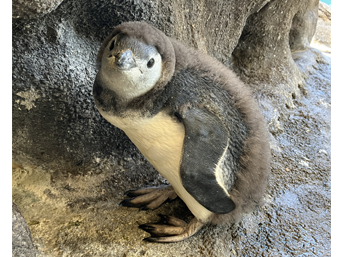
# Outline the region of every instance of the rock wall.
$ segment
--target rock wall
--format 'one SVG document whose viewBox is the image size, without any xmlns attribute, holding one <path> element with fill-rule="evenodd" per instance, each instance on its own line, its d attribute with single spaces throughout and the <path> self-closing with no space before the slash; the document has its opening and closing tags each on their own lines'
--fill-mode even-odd
<svg viewBox="0 0 342 257">
<path fill-rule="evenodd" d="M 12 256 L 17 256 L 34 257 L 36 256 L 36 252 L 34 247 L 30 230 L 18 207 L 14 202 L 12 205 Z"/>
<path fill-rule="evenodd" d="M 63 1 L 56 10 L 35 19 L 13 19 L 13 157 L 16 162 L 44 165 L 62 173 L 68 168 L 70 174 L 86 173 L 98 165 L 97 161 L 117 155 L 123 156 L 124 150 L 129 155 L 136 155 L 137 150 L 122 132 L 105 122 L 95 108 L 92 96 L 92 84 L 97 70 L 95 57 L 102 41 L 118 23 L 130 20 L 146 20 L 166 33 L 215 57 L 238 72 L 253 80 L 281 82 L 290 86 L 275 86 L 274 93 L 284 95 L 283 103 L 292 106 L 291 93 L 299 94 L 298 84 L 302 84 L 303 79 L 292 59 L 288 40 L 295 42 L 310 41 L 317 17 L 317 1 L 303 1 L 299 4 L 294 1 L 196 1 L 171 1 L 162 3 L 158 1 L 114 1 Z M 314 21 L 309 33 L 297 29 L 300 19 L 294 17 L 300 17 L 308 23 Z M 33 1 L 30 6 L 34 7 L 37 2 Z M 138 153 L 138 160 L 143 157 Z"/>
<path fill-rule="evenodd" d="M 320 1 L 319 5 L 319 9 L 318 13 L 319 17 L 317 24 L 316 32 L 313 39 L 312 40 L 312 45 L 317 48 L 324 52 L 329 53 L 331 53 L 331 34 L 330 36 L 331 30 L 331 7 L 328 5 Z"/>
<path fill-rule="evenodd" d="M 12 97 L 13 137 L 13 200 L 20 208 L 31 229 L 37 256 L 275 256 L 304 254 L 319 256 L 330 253 L 330 59 L 309 46 L 319 16 L 318 26 L 329 14 L 329 10 L 318 8 L 318 0 L 294 1 L 267 0 L 253 1 L 188 1 L 184 0 L 152 1 L 143 0 L 117 1 L 64 0 L 60 1 L 13 1 L 13 93 Z M 155 211 L 142 212 L 118 206 L 124 192 L 129 189 L 168 183 L 152 167 L 123 133 L 102 118 L 95 107 L 92 95 L 92 85 L 97 71 L 96 56 L 102 41 L 118 23 L 131 20 L 145 20 L 172 36 L 216 58 L 233 69 L 252 90 L 266 119 L 270 133 L 272 153 L 272 172 L 266 198 L 266 205 L 243 219 L 240 223 L 214 227 L 209 225 L 193 238 L 180 243 L 163 245 L 149 244 L 141 241 L 147 234 L 137 228 L 139 224 L 158 220 L 158 213 L 173 215 L 186 220 L 192 217 L 184 204 L 178 200 L 167 204 Z M 328 27 L 317 32 L 327 33 Z"/>
</svg>

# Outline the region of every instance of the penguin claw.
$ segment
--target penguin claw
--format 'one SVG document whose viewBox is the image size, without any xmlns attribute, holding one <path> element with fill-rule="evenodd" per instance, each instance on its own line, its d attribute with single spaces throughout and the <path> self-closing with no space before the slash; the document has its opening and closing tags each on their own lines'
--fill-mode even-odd
<svg viewBox="0 0 342 257">
<path fill-rule="evenodd" d="M 147 237 L 149 238 L 144 238 L 143 241 L 152 242 L 158 242 L 158 237 Z"/>
<path fill-rule="evenodd" d="M 133 190 L 128 190 L 123 194 L 131 198 L 120 201 L 120 206 L 130 207 L 134 207 L 139 208 L 139 211 L 144 210 L 153 210 L 157 208 L 162 204 L 170 200 L 174 200 L 177 196 L 177 195 L 171 186 L 164 186 L 160 187 L 155 187 L 143 189 Z"/>
<path fill-rule="evenodd" d="M 139 225 L 138 228 L 144 230 L 148 228 L 149 226 L 145 224 L 141 224 L 143 225 Z"/>
<path fill-rule="evenodd" d="M 143 206 L 139 208 L 139 211 L 143 211 L 150 210 L 145 206 Z"/>
<path fill-rule="evenodd" d="M 136 198 L 131 198 L 129 199 L 125 199 L 119 203 L 120 206 L 129 207 L 135 207 L 140 208 L 143 206 L 140 204 L 135 204 L 131 202 L 133 199 L 134 199 Z"/>
<path fill-rule="evenodd" d="M 139 229 L 141 229 L 148 233 L 149 233 L 153 236 L 165 236 L 176 235 L 181 234 L 184 230 L 184 228 L 182 227 L 168 226 L 170 225 L 161 224 L 155 223 L 157 224 L 144 224 L 139 226 Z"/>
<path fill-rule="evenodd" d="M 139 208 L 139 211 L 144 211 L 149 210 L 151 209 L 147 207 L 146 204 L 142 203 L 134 203 L 131 201 L 137 198 L 128 198 L 130 199 L 125 199 L 120 202 L 119 205 L 120 206 L 128 207 L 132 207 Z"/>
<path fill-rule="evenodd" d="M 162 186 L 158 187 L 152 187 L 139 189 L 133 190 L 129 190 L 124 193 L 124 195 L 127 195 L 131 197 L 135 197 L 137 196 L 149 194 L 149 193 L 163 189 L 171 187 L 172 186 Z"/>
<path fill-rule="evenodd" d="M 127 199 L 123 200 L 119 203 L 119 206 L 126 206 L 126 203 L 124 202 L 127 202 Z"/>
<path fill-rule="evenodd" d="M 136 190 L 129 190 L 125 192 L 124 191 L 124 195 L 126 195 L 130 197 L 134 197 L 128 194 L 134 194 L 132 193 Z"/>
<path fill-rule="evenodd" d="M 162 215 L 158 215 L 164 219 L 165 219 L 162 224 L 158 223 L 152 224 L 143 224 L 138 227 L 151 235 L 151 237 L 144 238 L 143 241 L 165 243 L 178 242 L 186 239 L 190 237 L 199 231 L 204 225 L 204 224 L 200 222 L 195 218 L 194 218 L 188 223 L 174 217 L 170 216 Z"/>
</svg>

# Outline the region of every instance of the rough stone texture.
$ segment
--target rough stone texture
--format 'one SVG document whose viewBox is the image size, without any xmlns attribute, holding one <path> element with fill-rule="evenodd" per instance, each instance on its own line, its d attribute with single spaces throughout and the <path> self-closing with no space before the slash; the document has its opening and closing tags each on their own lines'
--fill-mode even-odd
<svg viewBox="0 0 342 257">
<path fill-rule="evenodd" d="M 15 257 L 35 257 L 36 255 L 35 251 L 30 230 L 17 205 L 13 202 L 12 205 L 12 256 Z"/>
<path fill-rule="evenodd" d="M 65 0 L 57 9 L 37 19 L 13 19 L 13 162 L 13 197 L 30 227 L 39 256 L 271 256 L 330 256 L 330 58 L 311 48 L 291 54 L 289 37 L 295 15 L 299 13 L 302 19 L 314 17 L 310 8 L 315 1 L 203 1 L 115 1 Z M 168 214 L 187 220 L 191 219 L 191 214 L 180 200 L 169 203 L 154 211 L 141 211 L 118 206 L 124 192 L 129 189 L 168 183 L 151 166 L 122 132 L 105 121 L 96 110 L 92 95 L 92 85 L 97 70 L 96 55 L 102 41 L 118 23 L 130 20 L 146 20 L 166 33 L 213 56 L 234 69 L 249 86 L 258 100 L 270 132 L 272 152 L 272 170 L 265 206 L 246 216 L 240 223 L 206 227 L 195 236 L 178 244 L 153 244 L 140 241 L 149 234 L 138 229 L 138 224 L 157 221 L 157 213 Z M 299 32 L 299 38 L 309 38 L 310 32 L 301 37 Z"/>
<path fill-rule="evenodd" d="M 312 0 L 310 1 L 304 1 L 304 7 L 298 10 L 298 11 L 293 18 L 290 32 L 289 37 L 289 41 L 290 47 L 292 52 L 304 50 L 309 46 L 312 39 L 315 33 L 317 22 L 318 8 L 319 4 L 319 0 Z"/>
<path fill-rule="evenodd" d="M 56 9 L 63 0 L 13 0 L 12 3 L 12 18 L 17 19 L 19 18 L 24 19 L 36 18 L 43 15 L 48 13 Z"/>
<path fill-rule="evenodd" d="M 58 7 L 58 5 L 64 0 L 13 0 L 12 3 L 12 18 L 17 19 L 28 19 L 37 18 L 54 10 Z"/>
<path fill-rule="evenodd" d="M 276 98 L 277 102 L 292 108 L 294 107 L 292 94 L 299 95 L 300 91 L 299 87 L 304 83 L 303 77 L 293 60 L 291 54 L 291 50 L 303 50 L 311 41 L 317 20 L 317 10 L 318 0 L 302 1 L 289 0 L 287 1 L 270 1 L 264 8 L 248 17 L 237 46 L 232 55 L 232 61 L 234 70 L 240 75 L 242 79 L 250 84 L 255 84 L 257 91 L 265 96 Z M 275 86 L 271 88 L 263 89 L 263 83 L 269 83 Z M 311 27 L 306 24 L 312 24 Z"/>
<path fill-rule="evenodd" d="M 112 30 L 115 25 L 128 20 L 147 20 L 167 34 L 209 53 L 226 63 L 237 43 L 247 17 L 264 6 L 267 1 L 182 1 L 97 1 L 84 0 L 80 1 L 65 1 L 54 11 L 36 20 L 13 19 L 13 153 L 15 161 L 23 163 L 31 162 L 35 165 L 43 165 L 54 169 L 56 173 L 65 175 L 66 168 L 70 174 L 86 173 L 98 165 L 97 158 L 101 160 L 117 155 L 122 156 L 124 149 L 127 156 L 135 155 L 136 149 L 123 133 L 109 124 L 100 116 L 95 107 L 92 95 L 92 84 L 97 70 L 95 58 L 102 41 Z M 35 97 L 29 97 L 30 92 Z M 33 107 L 27 111 L 27 106 Z"/>
<path fill-rule="evenodd" d="M 319 9 L 318 13 L 319 17 L 317 24 L 316 31 L 315 35 L 312 41 L 312 45 L 317 48 L 327 53 L 331 53 L 331 38 L 330 34 L 331 28 L 331 7 L 328 5 L 320 1 L 319 5 Z"/>
</svg>

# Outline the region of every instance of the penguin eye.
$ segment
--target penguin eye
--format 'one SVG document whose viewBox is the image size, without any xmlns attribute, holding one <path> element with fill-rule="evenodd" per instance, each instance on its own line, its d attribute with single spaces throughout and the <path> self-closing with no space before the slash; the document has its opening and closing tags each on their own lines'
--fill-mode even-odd
<svg viewBox="0 0 342 257">
<path fill-rule="evenodd" d="M 153 58 L 152 58 L 148 61 L 147 66 L 148 68 L 152 68 L 155 62 Z"/>
</svg>

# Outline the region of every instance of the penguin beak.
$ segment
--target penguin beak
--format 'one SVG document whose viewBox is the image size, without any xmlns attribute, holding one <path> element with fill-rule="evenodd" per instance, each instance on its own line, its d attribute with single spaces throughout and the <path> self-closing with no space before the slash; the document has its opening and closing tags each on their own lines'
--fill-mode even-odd
<svg viewBox="0 0 342 257">
<path fill-rule="evenodd" d="M 136 63 L 134 59 L 133 54 L 131 51 L 132 50 L 126 50 L 125 52 L 115 55 L 115 62 L 118 68 L 122 70 L 128 70 L 132 68 L 137 67 Z"/>
</svg>

